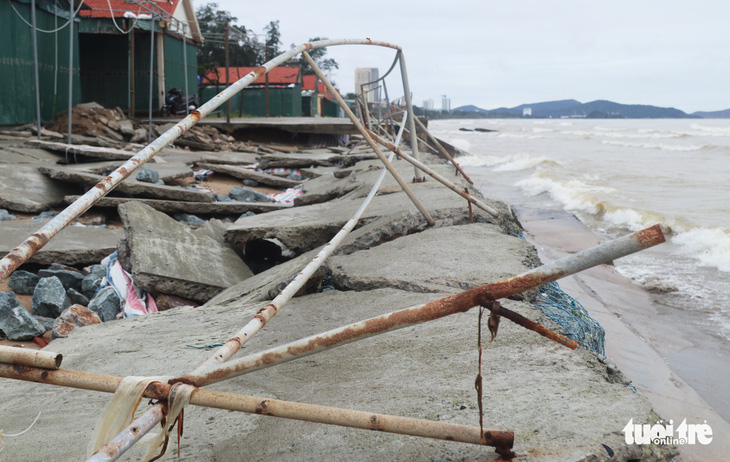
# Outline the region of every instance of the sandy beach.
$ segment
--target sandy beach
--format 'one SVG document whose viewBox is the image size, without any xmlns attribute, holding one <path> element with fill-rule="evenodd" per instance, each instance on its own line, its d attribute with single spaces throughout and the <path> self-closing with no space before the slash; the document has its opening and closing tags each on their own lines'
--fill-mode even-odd
<svg viewBox="0 0 730 462">
<path fill-rule="evenodd" d="M 719 414 L 727 415 L 726 394 L 721 390 L 712 389 L 712 397 L 717 397 L 711 405 L 703 398 L 701 385 L 720 380 L 726 371 L 706 367 L 706 354 L 722 344 L 695 332 L 688 332 L 681 318 L 656 302 L 650 293 L 621 275 L 611 265 L 602 265 L 558 281 L 562 288 L 586 307 L 589 312 L 605 329 L 606 351 L 642 395 L 646 396 L 665 421 L 673 420 L 676 425 L 686 419 L 688 423 L 708 423 L 713 429 L 713 442 L 708 445 L 682 445 L 680 460 L 689 461 L 724 460 L 730 452 L 730 423 Z M 542 262 L 546 263 L 597 244 L 599 239 L 570 213 L 557 210 L 516 208 L 515 212 L 525 231 L 525 237 L 537 247 Z M 684 355 L 684 364 L 695 364 L 692 368 L 678 370 L 670 365 L 671 358 Z M 656 319 L 663 316 L 674 316 L 671 321 Z M 682 377 L 689 373 L 690 383 Z"/>
</svg>

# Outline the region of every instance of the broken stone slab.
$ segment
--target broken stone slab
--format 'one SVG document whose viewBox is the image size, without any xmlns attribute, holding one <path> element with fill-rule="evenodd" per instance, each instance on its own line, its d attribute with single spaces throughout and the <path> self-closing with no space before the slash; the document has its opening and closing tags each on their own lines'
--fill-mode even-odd
<svg viewBox="0 0 730 462">
<path fill-rule="evenodd" d="M 246 242 L 255 239 L 278 239 L 297 255 L 327 243 L 355 213 L 362 203 L 362 199 L 356 199 L 337 199 L 329 202 L 287 209 L 237 220 L 226 232 L 226 241 L 232 243 Z M 418 183 L 410 185 L 415 194 L 430 213 L 445 209 L 461 210 L 468 215 L 466 201 L 453 200 L 456 194 L 437 183 Z M 415 206 L 403 191 L 385 196 L 376 196 L 364 213 L 358 226 L 362 226 L 368 222 L 382 216 L 390 215 L 396 212 L 417 210 Z M 491 205 L 497 201 L 489 201 Z"/>
<path fill-rule="evenodd" d="M 17 270 L 12 273 L 8 282 L 8 286 L 18 294 L 23 295 L 32 295 L 34 290 L 40 279 L 38 275 L 32 273 L 24 270 Z"/>
<path fill-rule="evenodd" d="M 234 302 L 237 304 L 244 303 L 260 302 L 273 299 L 317 254 L 321 249 L 317 248 L 281 264 L 255 275 L 224 290 L 208 301 L 204 306 L 221 305 L 227 305 Z M 304 286 L 295 296 L 300 296 L 304 294 L 314 292 L 321 281 L 327 275 L 325 266 L 321 266 L 312 276 Z"/>
<path fill-rule="evenodd" d="M 29 313 L 27 309 L 20 305 L 14 293 L 10 292 L 4 292 L 0 294 L 0 332 L 10 340 L 17 341 L 24 341 L 31 340 L 35 337 L 43 335 L 47 330 L 44 325 Z"/>
<path fill-rule="evenodd" d="M 65 288 L 58 277 L 54 276 L 46 278 L 42 278 L 36 286 L 33 294 L 32 303 L 33 314 L 53 318 L 58 317 L 64 310 L 70 306 L 70 302 L 66 294 Z"/>
<path fill-rule="evenodd" d="M 56 269 L 51 268 L 47 269 L 43 269 L 39 270 L 38 275 L 41 279 L 55 276 L 60 280 L 66 290 L 71 289 L 79 291 L 81 290 L 81 286 L 84 276 L 85 275 L 79 272 L 66 269 Z"/>
<path fill-rule="evenodd" d="M 222 152 L 208 153 L 200 153 L 200 162 L 210 164 L 221 164 L 244 165 L 251 165 L 256 163 L 259 161 L 260 155 L 252 152 L 238 152 L 220 151 Z"/>
<path fill-rule="evenodd" d="M 357 251 L 349 255 L 332 256 L 326 263 L 332 273 L 334 286 L 341 290 L 367 291 L 382 288 L 393 288 L 418 292 L 463 291 L 519 274 L 541 264 L 533 246 L 520 238 L 504 234 L 496 225 L 476 223 L 463 225 L 428 229 L 422 232 L 402 237 L 366 250 Z M 537 292 L 537 288 L 516 297 L 520 299 L 530 300 Z"/>
<path fill-rule="evenodd" d="M 128 119 L 122 119 L 117 122 L 118 123 L 120 128 L 119 129 L 123 135 L 125 135 L 129 137 L 133 136 L 135 132 L 132 122 Z"/>
<path fill-rule="evenodd" d="M 20 165 L 0 164 L 0 208 L 5 208 L 16 211 L 34 213 L 43 211 L 62 203 L 64 196 L 75 192 L 76 188 L 49 178 L 38 171 L 38 167 L 44 164 L 26 164 Z"/>
<path fill-rule="evenodd" d="M 67 337 L 75 328 L 103 323 L 101 319 L 96 313 L 85 306 L 76 303 L 64 311 L 59 317 L 55 319 L 52 328 L 52 339 Z"/>
<path fill-rule="evenodd" d="M 211 193 L 180 188 L 181 187 L 152 184 L 142 182 L 129 178 L 115 187 L 114 191 L 120 193 L 145 196 L 150 198 L 198 202 L 211 202 L 215 200 L 215 195 Z M 40 172 L 54 179 L 75 183 L 89 185 L 95 185 L 104 180 L 104 176 L 78 171 L 77 169 L 60 167 L 39 167 Z"/>
<path fill-rule="evenodd" d="M 80 144 L 82 145 L 72 144 L 70 145 L 65 143 L 39 140 L 28 140 L 27 144 L 63 154 L 69 156 L 78 155 L 105 160 L 127 160 L 135 155 L 136 152 L 108 147 L 95 146 Z"/>
<path fill-rule="evenodd" d="M 363 185 L 363 182 L 353 178 L 336 179 L 333 175 L 323 175 L 303 183 L 303 195 L 299 196 L 294 199 L 294 206 L 302 206 L 325 202 L 341 197 Z"/>
<path fill-rule="evenodd" d="M 42 248 L 27 261 L 47 265 L 59 263 L 71 266 L 82 264 L 86 265 L 99 262 L 105 257 L 115 251 L 118 241 L 124 237 L 124 230 L 106 228 L 78 226 L 72 225 L 63 229 Z M 0 255 L 9 252 L 44 225 L 48 220 L 33 222 L 6 222 L 0 229 Z"/>
<path fill-rule="evenodd" d="M 339 154 L 331 153 L 298 153 L 294 154 L 267 154 L 261 157 L 258 166 L 261 169 L 286 167 L 290 168 L 309 167 L 314 165 L 321 166 L 333 166 L 341 163 L 345 161 L 348 157 Z"/>
<path fill-rule="evenodd" d="M 21 164 L 34 164 L 41 163 L 56 164 L 59 160 L 59 156 L 57 153 L 38 148 L 33 148 L 26 146 L 22 144 L 4 147 L 0 151 L 0 163 Z"/>
<path fill-rule="evenodd" d="M 291 208 L 289 205 L 270 202 L 190 202 L 161 200 L 140 198 L 132 198 L 110 197 L 107 196 L 100 199 L 95 205 L 95 207 L 101 207 L 116 208 L 122 204 L 132 202 L 144 203 L 159 211 L 169 213 L 186 213 L 198 215 L 238 215 L 251 211 L 257 213 L 261 213 Z M 66 203 L 72 203 L 81 196 L 67 196 L 64 201 Z"/>
<path fill-rule="evenodd" d="M 102 322 L 107 322 L 115 319 L 122 309 L 122 301 L 113 286 L 107 286 L 97 293 L 95 297 L 88 303 L 88 309 L 96 313 Z"/>
<path fill-rule="evenodd" d="M 290 188 L 300 185 L 302 181 L 291 180 L 272 175 L 241 167 L 224 164 L 208 163 L 198 163 L 197 167 L 232 176 L 236 178 L 247 180 L 253 180 L 259 183 L 271 186 L 285 188 Z"/>
<path fill-rule="evenodd" d="M 146 205 L 136 202 L 131 202 L 119 206 L 119 213 L 124 223 L 127 249 L 119 254 L 126 255 L 123 265 L 132 273 L 136 286 L 149 291 L 153 290 L 201 302 L 206 301 L 223 290 L 254 275 L 232 248 L 223 242 L 225 227 L 217 220 L 210 220 L 203 226 L 195 230 Z"/>
<path fill-rule="evenodd" d="M 154 158 L 145 164 L 138 172 L 144 169 L 152 170 L 158 175 L 158 179 L 166 182 L 193 175 L 192 169 L 182 162 L 157 162 L 161 159 Z M 91 162 L 80 164 L 76 164 L 66 167 L 75 170 L 105 176 L 123 164 L 122 162 L 116 161 L 105 161 L 101 162 Z"/>
</svg>

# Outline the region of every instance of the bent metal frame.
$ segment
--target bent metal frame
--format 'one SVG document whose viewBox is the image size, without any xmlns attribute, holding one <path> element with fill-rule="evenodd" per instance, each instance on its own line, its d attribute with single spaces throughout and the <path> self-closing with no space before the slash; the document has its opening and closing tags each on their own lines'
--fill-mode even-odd
<svg viewBox="0 0 730 462">
<path fill-rule="evenodd" d="M 493 316 L 502 316 L 574 350 L 576 343 L 494 303 L 498 299 L 514 295 L 589 268 L 664 242 L 664 237 L 658 225 L 583 251 L 508 279 L 491 283 L 450 296 L 356 323 L 233 360 L 228 360 L 285 305 L 355 226 L 377 191 L 387 171 L 383 170 L 363 204 L 346 224 L 273 300 L 211 356 L 192 372 L 163 382 L 153 381 L 144 389 L 143 396 L 157 401 L 89 459 L 95 461 L 115 460 L 161 422 L 171 430 L 180 415 L 168 415 L 175 395 L 185 389 L 190 404 L 271 416 L 482 445 L 493 446 L 503 458 L 513 458 L 514 432 L 438 422 L 207 390 L 203 386 L 296 359 L 372 336 L 466 311 L 480 305 L 490 308 Z M 433 219 L 389 161 L 397 154 L 415 166 L 417 182 L 422 171 L 495 218 L 498 212 L 455 185 L 420 162 L 415 118 L 410 95 L 404 56 L 398 45 L 367 39 L 316 40 L 299 45 L 269 61 L 227 88 L 164 133 L 118 168 L 0 260 L 0 280 L 7 277 L 65 227 L 166 146 L 256 79 L 299 54 L 303 55 L 353 123 L 429 224 L 434 225 Z M 405 93 L 406 116 L 394 141 L 389 142 L 362 125 L 307 52 L 313 49 L 341 45 L 366 45 L 390 48 L 396 51 Z M 26 353 L 0 347 L 0 377 L 112 393 L 116 391 L 123 378 L 78 371 L 60 369 L 61 355 L 42 351 Z M 411 155 L 403 153 L 398 147 L 406 124 L 410 133 Z M 390 159 L 384 155 L 377 143 L 391 151 Z"/>
</svg>

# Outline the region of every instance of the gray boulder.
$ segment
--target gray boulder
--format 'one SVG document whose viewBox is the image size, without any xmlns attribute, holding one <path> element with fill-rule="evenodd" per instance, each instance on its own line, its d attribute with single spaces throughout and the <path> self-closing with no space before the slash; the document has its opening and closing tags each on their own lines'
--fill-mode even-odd
<svg viewBox="0 0 730 462">
<path fill-rule="evenodd" d="M 89 302 L 89 299 L 81 293 L 70 287 L 67 291 L 67 295 L 72 305 L 80 304 L 78 305 L 88 306 Z"/>
<path fill-rule="evenodd" d="M 117 314 L 122 310 L 122 301 L 113 287 L 109 286 L 101 290 L 88 305 L 88 309 L 95 312 L 104 323 L 116 319 Z"/>
<path fill-rule="evenodd" d="M 272 202 L 272 200 L 265 195 L 257 191 L 248 188 L 238 187 L 234 187 L 229 191 L 229 195 L 233 200 L 243 202 Z"/>
<path fill-rule="evenodd" d="M 10 288 L 14 290 L 17 294 L 24 295 L 32 295 L 35 288 L 40 279 L 39 276 L 30 272 L 22 270 L 16 270 L 11 275 L 8 284 Z"/>
<path fill-rule="evenodd" d="M 5 209 L 0 209 L 0 221 L 12 220 L 16 220 L 16 216 L 11 214 Z"/>
<path fill-rule="evenodd" d="M 136 176 L 136 180 L 149 183 L 156 183 L 159 179 L 159 173 L 151 169 L 145 168 L 141 168 L 138 172 Z"/>
<path fill-rule="evenodd" d="M 39 278 L 44 278 L 57 277 L 61 282 L 65 289 L 73 289 L 77 291 L 82 291 L 82 282 L 84 275 L 78 272 L 65 269 L 58 269 L 50 268 L 48 269 L 42 269 L 38 272 Z"/>
<path fill-rule="evenodd" d="M 52 330 L 54 325 L 55 319 L 42 316 L 38 316 L 34 315 L 33 317 L 45 327 L 46 331 L 51 330 Z"/>
<path fill-rule="evenodd" d="M 10 340 L 17 341 L 22 341 L 31 340 L 35 337 L 43 335 L 47 330 L 44 325 L 34 318 L 24 307 L 20 305 L 14 293 L 10 292 L 4 292 L 0 294 L 0 332 Z"/>
<path fill-rule="evenodd" d="M 173 217 L 176 221 L 189 223 L 199 225 L 205 225 L 206 221 L 197 216 L 192 214 L 182 213 L 176 213 Z"/>
<path fill-rule="evenodd" d="M 53 318 L 58 317 L 64 310 L 70 306 L 70 302 L 67 296 L 63 285 L 60 279 L 55 276 L 46 278 L 42 278 L 37 285 L 34 291 L 32 302 L 33 313 L 36 315 Z"/>
<path fill-rule="evenodd" d="M 93 265 L 91 269 L 90 273 L 83 278 L 81 286 L 81 293 L 89 299 L 94 298 L 101 285 L 102 280 L 106 275 L 106 268 L 101 265 Z"/>
</svg>

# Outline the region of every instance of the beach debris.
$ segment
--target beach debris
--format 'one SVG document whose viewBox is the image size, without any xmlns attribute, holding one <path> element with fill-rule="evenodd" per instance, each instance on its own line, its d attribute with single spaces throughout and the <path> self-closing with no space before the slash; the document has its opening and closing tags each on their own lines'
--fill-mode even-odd
<svg viewBox="0 0 730 462">
<path fill-rule="evenodd" d="M 135 180 L 150 183 L 157 183 L 160 178 L 158 173 L 154 170 L 149 169 L 144 167 L 139 169 L 137 175 L 135 176 Z"/>
<path fill-rule="evenodd" d="M 55 264 L 48 268 L 39 270 L 38 275 L 41 279 L 55 276 L 60 280 L 65 290 L 72 289 L 78 291 L 82 291 L 82 281 L 84 278 L 84 274 L 79 271 L 60 265 Z"/>
</svg>

